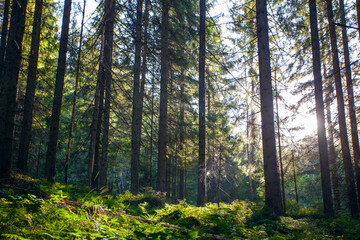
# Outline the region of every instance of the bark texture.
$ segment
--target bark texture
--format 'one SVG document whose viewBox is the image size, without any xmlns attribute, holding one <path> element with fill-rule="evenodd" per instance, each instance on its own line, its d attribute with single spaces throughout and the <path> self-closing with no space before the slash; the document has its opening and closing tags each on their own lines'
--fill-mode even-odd
<svg viewBox="0 0 360 240">
<path fill-rule="evenodd" d="M 321 180 L 322 186 L 322 190 L 324 213 L 325 217 L 334 217 L 334 213 L 332 197 L 329 164 L 327 143 L 325 123 L 324 103 L 323 98 L 322 80 L 321 71 L 320 45 L 319 40 L 317 15 L 316 0 L 309 0 L 310 15 L 311 35 L 313 66 L 314 83 L 315 91 L 315 104 L 317 120 L 317 130 L 320 159 Z"/>
<path fill-rule="evenodd" d="M 337 102 L 337 108 L 339 124 L 341 145 L 345 175 L 350 212 L 353 217 L 357 216 L 359 211 L 358 206 L 355 185 L 354 175 L 351 157 L 347 132 L 345 113 L 344 100 L 341 80 L 339 59 L 338 54 L 337 40 L 334 22 L 333 19 L 332 0 L 326 0 L 326 7 L 328 23 L 330 35 L 332 56 L 333 69 L 333 73 L 335 81 L 335 86 Z"/>
<path fill-rule="evenodd" d="M 100 178 L 99 180 L 100 188 L 107 186 L 107 180 L 108 156 L 109 134 L 111 99 L 111 93 L 112 71 L 112 54 L 114 25 L 115 9 L 115 0 L 105 0 L 105 14 L 104 18 L 105 26 L 105 33 L 104 56 L 104 70 L 103 68 L 106 83 L 105 87 L 105 102 L 104 115 L 102 135 L 102 154 L 100 164 Z"/>
<path fill-rule="evenodd" d="M 0 175 L 0 179 L 6 178 L 10 178 L 11 170 L 11 160 L 12 156 L 13 140 L 14 118 L 17 105 L 16 100 L 17 88 L 19 77 L 20 65 L 22 57 L 22 48 L 25 25 L 26 11 L 28 0 L 19 0 L 14 2 L 13 0 L 12 7 L 8 40 L 6 47 L 5 54 L 6 56 L 3 74 L 0 77 L 0 83 L 2 84 L 2 88 L 0 96 Z"/>
<path fill-rule="evenodd" d="M 5 55 L 5 51 L 8 34 L 9 13 L 10 7 L 10 0 L 5 0 L 3 10 L 3 18 L 2 25 L 0 49 L 0 79 L 4 69 Z M 1 91 L 2 81 L 1 83 L 0 81 L 0 93 Z"/>
<path fill-rule="evenodd" d="M 262 125 L 263 156 L 264 162 L 265 188 L 265 202 L 275 215 L 283 215 L 281 200 L 281 195 L 279 175 L 276 156 L 275 134 L 274 123 L 273 98 L 271 76 L 269 41 L 268 30 L 267 9 L 265 0 L 256 0 L 256 16 L 257 30 L 258 48 L 259 62 L 260 84 L 261 111 Z"/>
<path fill-rule="evenodd" d="M 133 194 L 137 194 L 139 190 L 139 173 L 140 151 L 141 134 L 142 118 L 142 103 L 141 105 L 142 98 L 141 85 L 140 81 L 141 69 L 141 63 L 142 31 L 142 16 L 143 0 L 137 0 L 137 16 L 136 25 L 135 48 L 134 75 L 133 92 L 132 124 L 131 149 L 131 191 Z"/>
<path fill-rule="evenodd" d="M 72 135 L 74 123 L 75 114 L 77 97 L 78 86 L 80 75 L 82 46 L 83 37 L 83 33 L 85 14 L 86 4 L 86 0 L 84 0 L 83 6 L 82 17 L 79 45 L 78 55 L 76 69 L 76 76 L 74 92 L 72 109 L 71 118 L 69 126 L 69 131 L 67 149 L 66 153 L 65 168 L 65 183 L 68 184 L 68 176 L 70 161 L 70 155 L 71 145 Z"/>
<path fill-rule="evenodd" d="M 104 43 L 104 25 L 103 30 L 101 44 L 101 48 L 99 60 L 99 65 L 95 95 L 95 100 L 94 105 L 93 116 L 90 134 L 89 160 L 88 165 L 87 185 L 92 189 L 98 186 L 96 181 L 98 173 L 99 165 L 99 147 L 101 124 L 102 114 L 105 83 L 102 78 L 103 72 Z"/>
<path fill-rule="evenodd" d="M 345 65 L 345 69 L 346 85 L 348 97 L 348 109 L 350 117 L 350 125 L 352 144 L 353 152 L 355 167 L 355 173 L 357 186 L 358 204 L 360 206 L 360 152 L 358 132 L 356 114 L 356 109 L 354 99 L 353 82 L 351 70 L 350 55 L 348 43 L 348 37 L 346 28 L 347 27 L 342 27 L 342 36 L 343 46 Z M 344 26 L 346 25 L 345 13 L 344 0 L 339 0 L 340 8 L 341 24 Z"/>
<path fill-rule="evenodd" d="M 167 120 L 168 111 L 167 107 L 168 99 L 168 86 L 169 72 L 168 49 L 168 42 L 169 20 L 169 0 L 162 0 L 162 13 L 161 36 L 161 72 L 160 95 L 160 110 L 159 123 L 158 146 L 158 162 L 157 185 L 157 190 L 161 192 L 166 192 L 166 173 L 167 151 L 166 149 L 168 140 L 167 137 L 167 131 L 168 127 Z"/>
<path fill-rule="evenodd" d="M 200 25 L 199 36 L 200 40 L 199 53 L 199 152 L 198 175 L 198 186 L 197 205 L 200 206 L 204 205 L 205 201 L 206 191 L 206 138 L 205 115 L 205 58 L 206 30 L 206 25 L 205 21 L 206 17 L 206 0 L 200 0 Z"/>
<path fill-rule="evenodd" d="M 338 174 L 337 159 L 337 155 L 334 142 L 334 130 L 331 116 L 330 101 L 331 101 L 330 96 L 333 90 L 331 85 L 330 88 L 327 93 L 326 96 L 326 101 L 325 105 L 326 111 L 326 118 L 328 129 L 328 135 L 329 157 L 330 169 L 332 176 L 331 175 L 332 184 L 332 188 L 334 203 L 335 209 L 339 211 L 341 206 L 340 199 L 339 183 Z"/>
<path fill-rule="evenodd" d="M 48 145 L 46 157 L 46 161 L 45 174 L 47 181 L 55 183 L 56 169 L 56 156 L 58 144 L 58 140 L 60 120 L 62 103 L 63 90 L 65 74 L 66 66 L 66 60 L 69 30 L 71 8 L 72 0 L 65 0 L 64 5 L 64 10 L 62 22 L 62 28 L 61 32 L 59 52 L 57 70 L 55 84 L 55 88 L 51 118 Z"/>
<path fill-rule="evenodd" d="M 185 177 L 185 169 L 184 142 L 185 136 L 184 127 L 185 107 L 185 101 L 184 90 L 185 92 L 184 80 L 185 79 L 181 78 L 180 89 L 180 97 L 181 101 L 180 106 L 180 123 L 179 136 L 180 140 L 179 145 L 179 151 L 180 155 L 179 160 L 180 169 L 179 174 L 179 181 L 178 198 L 180 199 L 184 199 L 184 189 L 185 181 L 184 183 Z M 183 73 L 182 76 L 183 78 Z"/>
<path fill-rule="evenodd" d="M 31 138 L 32 126 L 33 111 L 34 99 L 36 87 L 37 72 L 39 49 L 40 43 L 41 23 L 43 3 L 43 0 L 36 0 L 35 4 L 35 8 L 33 24 L 31 46 L 29 58 L 28 74 L 27 79 L 27 83 L 25 97 L 24 101 L 23 118 L 21 130 L 18 159 L 17 164 L 17 170 L 23 173 L 28 173 L 28 157 Z"/>
</svg>

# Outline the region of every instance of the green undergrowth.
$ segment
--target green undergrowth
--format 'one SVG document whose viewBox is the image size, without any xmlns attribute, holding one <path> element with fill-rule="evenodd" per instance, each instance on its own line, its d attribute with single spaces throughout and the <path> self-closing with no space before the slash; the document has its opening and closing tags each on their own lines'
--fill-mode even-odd
<svg viewBox="0 0 360 240">
<path fill-rule="evenodd" d="M 149 189 L 138 195 L 133 195 L 127 191 L 124 195 L 113 196 L 109 195 L 104 191 L 94 192 L 69 185 L 49 184 L 43 180 L 34 180 L 18 174 L 13 180 L 0 183 L 0 239 L 7 239 L 360 239 L 360 221 L 343 216 L 332 220 L 328 220 L 317 217 L 316 212 L 310 209 L 297 209 L 296 214 L 301 213 L 302 217 L 274 217 L 266 207 L 261 208 L 252 203 L 245 201 L 235 201 L 231 203 L 207 204 L 203 207 L 196 207 L 181 200 L 178 204 L 171 204 L 167 202 L 164 196 Z"/>
</svg>

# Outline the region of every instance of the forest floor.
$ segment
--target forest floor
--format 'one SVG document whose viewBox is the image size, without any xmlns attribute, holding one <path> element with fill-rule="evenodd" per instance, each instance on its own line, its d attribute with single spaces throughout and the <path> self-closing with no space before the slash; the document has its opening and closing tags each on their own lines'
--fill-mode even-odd
<svg viewBox="0 0 360 240">
<path fill-rule="evenodd" d="M 57 183 L 52 185 L 43 180 L 35 180 L 22 175 L 17 175 L 13 179 L 0 183 L 0 239 L 7 239 L 360 239 L 360 220 L 355 220 L 343 215 L 330 220 L 319 217 L 316 210 L 307 208 L 292 207 L 290 216 L 282 217 L 273 217 L 267 209 L 246 201 L 234 201 L 233 203 L 207 204 L 203 207 L 196 207 L 183 201 L 176 204 L 168 203 L 163 196 L 149 190 L 145 193 L 134 196 L 128 192 L 122 195 L 114 196 L 108 195 L 104 192 L 94 192 L 72 186 L 67 186 Z"/>
</svg>

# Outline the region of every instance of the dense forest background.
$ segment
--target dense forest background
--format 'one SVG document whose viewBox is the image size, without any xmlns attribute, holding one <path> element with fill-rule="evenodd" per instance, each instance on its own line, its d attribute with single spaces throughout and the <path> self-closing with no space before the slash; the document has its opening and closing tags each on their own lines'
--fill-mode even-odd
<svg viewBox="0 0 360 240">
<path fill-rule="evenodd" d="M 126 0 L 80 1 L 5 0 L 0 3 L 2 20 L 0 54 L 0 179 L 9 179 L 12 172 L 25 173 L 32 177 L 83 186 L 116 194 L 144 192 L 151 188 L 164 193 L 175 202 L 181 198 L 192 204 L 231 202 L 237 199 L 265 203 L 278 215 L 284 214 L 287 206 L 299 205 L 323 209 L 327 217 L 344 211 L 355 217 L 359 214 L 360 192 L 360 154 L 356 116 L 359 116 L 359 33 L 360 1 L 307 1 L 301 0 L 241 1 L 194 1 L 144 0 L 130 1 Z"/>
</svg>

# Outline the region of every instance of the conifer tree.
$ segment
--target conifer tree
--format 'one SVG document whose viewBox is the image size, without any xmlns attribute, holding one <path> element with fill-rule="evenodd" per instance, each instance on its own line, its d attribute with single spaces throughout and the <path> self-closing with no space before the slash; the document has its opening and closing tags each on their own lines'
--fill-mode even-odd
<svg viewBox="0 0 360 240">
<path fill-rule="evenodd" d="M 330 105 L 331 101 L 331 97 L 333 90 L 333 86 L 330 84 L 328 84 L 328 89 L 325 96 L 325 100 L 326 118 L 328 129 L 327 128 L 328 135 L 329 157 L 330 169 L 332 174 L 331 178 L 332 182 L 332 189 L 335 209 L 339 211 L 341 206 L 340 201 L 339 181 L 338 176 L 338 169 L 336 159 L 337 159 L 337 155 L 334 142 L 334 129 L 331 114 L 331 110 Z M 323 75 L 326 76 L 326 74 Z"/>
<path fill-rule="evenodd" d="M 142 25 L 142 10 L 143 0 L 137 0 L 137 7 L 136 32 L 135 43 L 135 51 L 134 72 L 133 95 L 132 127 L 131 150 L 131 191 L 133 194 L 137 194 L 139 190 L 139 172 L 140 150 L 141 133 L 142 117 L 142 105 L 141 103 L 142 99 L 142 95 L 140 79 L 141 69 L 141 53 Z"/>
<path fill-rule="evenodd" d="M 353 153 L 355 166 L 355 173 L 357 186 L 358 204 L 360 207 L 360 151 L 358 131 L 357 125 L 356 112 L 356 108 L 354 98 L 353 82 L 351 69 L 350 56 L 347 32 L 346 27 L 346 18 L 345 13 L 344 0 L 339 0 L 340 9 L 340 13 L 342 29 L 342 36 L 343 48 L 345 64 L 345 71 L 346 85 L 348 97 L 348 109 L 350 117 L 350 125 L 352 144 Z"/>
<path fill-rule="evenodd" d="M 200 206 L 204 205 L 205 201 L 206 191 L 206 158 L 205 150 L 206 152 L 206 143 L 205 114 L 205 55 L 206 41 L 205 37 L 206 33 L 206 0 L 200 0 L 200 26 L 199 35 L 200 39 L 199 54 L 199 152 L 198 175 L 198 190 L 197 205 Z"/>
<path fill-rule="evenodd" d="M 161 72 L 160 95 L 160 112 L 159 123 L 158 146 L 158 161 L 157 184 L 157 190 L 161 192 L 166 192 L 166 177 L 167 155 L 166 157 L 167 150 L 166 150 L 168 139 L 167 133 L 168 127 L 167 120 L 168 116 L 168 90 L 169 68 L 168 45 L 169 17 L 169 0 L 162 0 L 162 12 L 161 35 Z"/>
<path fill-rule="evenodd" d="M 356 3 L 357 18 L 358 27 L 359 37 L 360 39 L 360 0 L 356 0 L 356 1 L 355 5 Z"/>
<path fill-rule="evenodd" d="M 3 15 L 1 35 L 0 52 L 0 79 L 3 72 L 5 57 L 5 50 L 8 34 L 9 13 L 10 7 L 10 0 L 5 0 L 3 8 Z M 0 82 L 0 93 L 1 91 L 1 86 L 2 82 Z"/>
<path fill-rule="evenodd" d="M 263 151 L 265 183 L 265 202 L 275 215 L 283 215 L 281 200 L 281 194 L 279 176 L 276 155 L 274 120 L 273 99 L 271 78 L 270 55 L 269 45 L 268 26 L 267 13 L 266 0 L 256 0 L 256 16 L 257 30 L 258 48 L 259 62 L 260 84 L 261 109 L 262 127 Z"/>
<path fill-rule="evenodd" d="M 28 171 L 28 161 L 29 147 L 31 139 L 31 132 L 33 117 L 33 110 L 35 91 L 36 87 L 37 71 L 38 59 L 40 42 L 41 24 L 42 12 L 43 4 L 43 0 L 37 0 L 35 3 L 35 8 L 33 24 L 31 46 L 28 69 L 27 84 L 24 103 L 23 117 L 18 158 L 17 168 L 20 172 L 27 173 Z"/>
<path fill-rule="evenodd" d="M 12 7 L 8 39 L 5 52 L 5 59 L 4 72 L 0 76 L 1 91 L 0 94 L 0 157 L 0 179 L 6 178 L 10 178 L 11 168 L 11 163 L 13 143 L 13 138 L 14 120 L 17 103 L 16 101 L 17 89 L 19 78 L 20 65 L 22 57 L 22 49 L 25 26 L 26 11 L 28 2 L 27 0 L 12 1 Z"/>
<path fill-rule="evenodd" d="M 311 35 L 312 48 L 313 62 L 313 69 L 315 92 L 315 100 L 316 108 L 318 141 L 320 158 L 320 167 L 321 173 L 322 191 L 323 197 L 324 215 L 327 217 L 334 217 L 333 203 L 332 199 L 330 177 L 328 154 L 327 142 L 325 124 L 325 118 L 322 85 L 321 69 L 320 46 L 318 32 L 317 12 L 316 5 L 316 0 L 309 0 L 310 15 Z"/>
<path fill-rule="evenodd" d="M 69 32 L 70 18 L 72 0 L 65 0 L 64 6 L 61 35 L 60 38 L 60 43 L 57 69 L 55 87 L 51 119 L 48 145 L 46 157 L 46 162 L 45 173 L 47 181 L 55 183 L 56 169 L 56 156 L 57 152 L 59 131 L 62 102 L 64 81 L 65 77 L 66 63 L 67 48 Z"/>
<path fill-rule="evenodd" d="M 105 84 L 102 77 L 103 73 L 104 43 L 104 26 L 103 24 L 101 34 L 101 48 L 100 52 L 98 72 L 97 77 L 97 81 L 95 93 L 95 97 L 93 114 L 91 127 L 90 132 L 90 140 L 89 155 L 88 168 L 87 181 L 87 185 L 92 189 L 97 187 L 97 178 L 99 171 L 99 148 L 100 142 L 101 122 L 103 110 L 103 104 Z"/>
<path fill-rule="evenodd" d="M 86 0 L 84 0 L 83 5 L 82 17 L 80 31 L 79 47 L 77 55 L 76 71 L 75 82 L 72 111 L 71 114 L 71 118 L 69 126 L 69 132 L 67 148 L 66 152 L 65 169 L 65 183 L 68 184 L 68 174 L 70 162 L 70 157 L 71 143 L 73 130 L 75 114 L 77 97 L 78 91 L 78 86 L 80 75 L 82 46 L 83 42 L 83 34 L 85 15 L 86 4 Z"/>
<path fill-rule="evenodd" d="M 357 216 L 359 211 L 358 206 L 355 185 L 354 175 L 351 157 L 348 138 L 347 134 L 345 114 L 344 101 L 341 79 L 340 70 L 337 42 L 336 32 L 333 17 L 332 0 L 326 0 L 326 9 L 329 29 L 330 35 L 332 56 L 333 70 L 334 71 L 332 74 L 335 80 L 335 86 L 337 102 L 337 109 L 339 124 L 341 146 L 345 175 L 350 212 L 353 217 Z"/>
<path fill-rule="evenodd" d="M 105 13 L 104 17 L 105 29 L 104 35 L 105 33 L 104 42 L 105 40 L 104 49 L 104 70 L 103 68 L 105 78 L 103 82 L 106 81 L 105 90 L 105 102 L 104 115 L 102 135 L 102 153 L 100 165 L 100 179 L 99 183 L 101 188 L 107 185 L 108 157 L 109 134 L 110 116 L 111 93 L 112 71 L 112 55 L 113 41 L 115 14 L 115 0 L 105 0 Z"/>
</svg>

